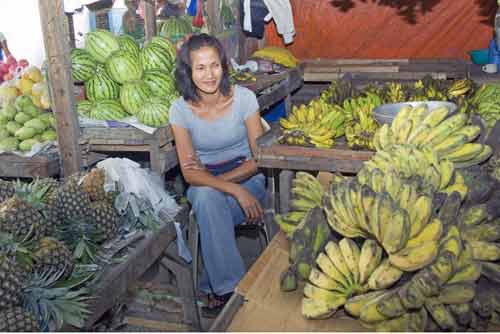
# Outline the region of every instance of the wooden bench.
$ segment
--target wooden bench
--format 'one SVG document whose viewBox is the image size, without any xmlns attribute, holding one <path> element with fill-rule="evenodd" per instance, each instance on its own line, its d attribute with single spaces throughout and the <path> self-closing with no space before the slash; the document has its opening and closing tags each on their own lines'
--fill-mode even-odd
<svg viewBox="0 0 500 334">
<path fill-rule="evenodd" d="M 155 172 L 162 176 L 169 170 L 178 164 L 177 156 L 173 142 L 173 137 L 170 126 L 166 127 L 160 128 L 153 134 L 149 134 L 133 127 L 115 128 L 93 127 L 87 127 L 81 128 L 82 134 L 82 139 L 88 142 L 90 151 L 97 152 L 145 152 L 149 154 L 150 167 Z"/>
</svg>

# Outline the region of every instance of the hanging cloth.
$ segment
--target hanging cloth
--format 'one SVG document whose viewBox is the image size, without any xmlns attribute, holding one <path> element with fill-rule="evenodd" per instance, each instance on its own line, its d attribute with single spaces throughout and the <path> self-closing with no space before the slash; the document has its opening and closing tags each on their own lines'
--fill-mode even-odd
<svg viewBox="0 0 500 334">
<path fill-rule="evenodd" d="M 196 16 L 197 10 L 197 0 L 188 0 L 188 3 L 186 4 L 187 8 L 187 14 L 190 16 Z"/>
<path fill-rule="evenodd" d="M 249 37 L 253 37 L 261 39 L 264 35 L 265 25 L 264 19 L 269 12 L 266 6 L 262 0 L 245 0 L 242 2 L 240 2 L 240 11 L 243 16 L 241 20 L 244 34 Z"/>
<path fill-rule="evenodd" d="M 282 35 L 285 44 L 289 44 L 293 42 L 295 32 L 293 16 L 292 8 L 289 0 L 263 0 L 266 6 L 270 13 L 264 19 L 267 23 L 272 19 L 274 19 L 278 33 Z"/>
</svg>

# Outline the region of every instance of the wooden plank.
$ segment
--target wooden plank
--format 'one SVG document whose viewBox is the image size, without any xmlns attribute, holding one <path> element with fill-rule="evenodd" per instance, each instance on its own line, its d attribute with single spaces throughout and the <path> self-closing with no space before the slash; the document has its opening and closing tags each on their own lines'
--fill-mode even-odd
<svg viewBox="0 0 500 334">
<path fill-rule="evenodd" d="M 244 298 L 240 295 L 238 293 L 234 293 L 226 304 L 221 312 L 214 321 L 209 328 L 208 332 L 224 332 L 229 326 L 232 320 L 237 312 L 244 302 Z"/>
<path fill-rule="evenodd" d="M 406 64 L 411 61 L 408 59 L 389 59 L 391 58 L 383 59 L 356 59 L 352 58 L 352 59 L 347 58 L 339 59 L 324 59 L 318 58 L 316 59 L 306 59 L 302 62 L 305 66 L 310 65 L 341 65 L 352 64 L 356 65 L 379 64 Z"/>
<path fill-rule="evenodd" d="M 399 66 L 366 65 L 363 66 L 359 65 L 347 64 L 349 65 L 324 66 L 306 66 L 304 70 L 304 74 L 323 73 L 344 73 L 357 72 L 378 73 L 392 73 L 401 71 Z"/>
<path fill-rule="evenodd" d="M 71 64 L 69 55 L 68 32 L 65 28 L 65 18 L 62 0 L 38 0 L 39 5 L 40 17 L 44 38 L 44 43 L 47 56 L 50 93 L 52 98 L 51 105 L 56 119 L 57 127 L 59 150 L 61 156 L 63 176 L 70 175 L 80 170 L 82 164 L 80 152 L 80 148 L 78 144 L 79 128 L 75 105 L 73 90 L 73 83 L 70 70 Z"/>
<path fill-rule="evenodd" d="M 48 177 L 59 175 L 60 171 L 59 156 L 57 150 L 54 150 L 49 152 L 37 155 L 31 158 L 18 156 L 13 154 L 0 154 L 0 177 L 20 177 L 25 178 Z"/>
<path fill-rule="evenodd" d="M 153 135 L 132 127 L 122 128 L 116 128 L 94 127 L 93 128 L 85 127 L 81 129 L 82 133 L 82 137 L 90 141 L 97 140 L 119 140 L 123 141 L 123 144 L 129 144 L 133 145 L 137 143 L 152 142 L 159 140 L 159 144 L 163 145 L 173 140 L 173 136 L 170 126 L 159 128 Z"/>
<path fill-rule="evenodd" d="M 306 320 L 300 313 L 302 297 L 302 284 L 295 292 L 280 292 L 280 275 L 289 266 L 288 243 L 284 234 L 281 230 L 273 239 L 266 250 L 257 261 L 247 274 L 253 277 L 247 280 L 246 275 L 238 286 L 238 290 L 242 284 L 246 285 L 244 297 L 246 301 L 235 314 L 227 330 L 231 332 L 245 331 L 250 332 L 285 332 L 290 331 L 297 332 L 340 331 L 348 332 L 355 331 L 366 331 L 357 320 L 347 317 L 343 312 L 339 312 L 331 318 L 323 320 Z"/>
<path fill-rule="evenodd" d="M 175 240 L 176 236 L 175 230 L 173 224 L 167 223 L 158 231 L 154 232 L 148 232 L 148 236 L 139 243 L 132 254 L 130 254 L 125 262 L 112 267 L 105 272 L 99 285 L 93 294 L 95 298 L 90 300 L 89 310 L 91 312 L 85 323 L 84 328 L 90 328 L 104 313 L 118 302 L 120 298 L 137 280 L 163 253 L 168 244 Z"/>
<path fill-rule="evenodd" d="M 294 177 L 295 173 L 289 170 L 282 170 L 279 175 L 279 195 L 280 199 L 279 206 L 279 213 L 283 214 L 287 213 L 291 211 L 291 195 L 292 181 Z"/>
<path fill-rule="evenodd" d="M 124 323 L 129 325 L 148 328 L 156 330 L 160 332 L 189 332 L 190 328 L 185 324 L 175 323 L 163 321 L 152 320 L 136 317 L 130 316 L 124 317 Z"/>
<path fill-rule="evenodd" d="M 206 5 L 207 21 L 208 19 L 207 25 L 211 35 L 215 35 L 221 33 L 223 30 L 223 23 L 220 14 L 220 0 L 207 0 Z"/>
<path fill-rule="evenodd" d="M 90 149 L 91 151 L 100 152 L 150 152 L 150 145 L 125 145 L 118 143 L 102 144 L 96 143 L 98 144 L 92 144 L 90 145 Z"/>
<path fill-rule="evenodd" d="M 156 16 L 155 1 L 147 0 L 142 0 L 144 7 L 144 21 L 145 39 L 146 45 L 156 34 Z"/>
</svg>

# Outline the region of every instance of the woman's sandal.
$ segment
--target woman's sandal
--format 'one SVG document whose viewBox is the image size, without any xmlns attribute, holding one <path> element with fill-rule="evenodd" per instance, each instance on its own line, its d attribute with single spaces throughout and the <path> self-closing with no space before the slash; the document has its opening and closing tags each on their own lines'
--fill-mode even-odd
<svg viewBox="0 0 500 334">
<path fill-rule="evenodd" d="M 202 307 L 202 316 L 206 318 L 215 318 L 222 310 L 231 297 L 233 293 L 232 291 L 221 296 L 214 294 L 209 294 L 209 299 L 211 298 L 219 302 L 217 306 L 206 306 Z"/>
</svg>

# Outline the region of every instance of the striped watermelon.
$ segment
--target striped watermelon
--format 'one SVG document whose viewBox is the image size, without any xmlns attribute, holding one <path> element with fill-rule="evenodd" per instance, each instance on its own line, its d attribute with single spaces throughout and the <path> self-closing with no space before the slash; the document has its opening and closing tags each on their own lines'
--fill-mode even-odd
<svg viewBox="0 0 500 334">
<path fill-rule="evenodd" d="M 140 109 L 136 116 L 141 123 L 153 127 L 157 127 L 166 126 L 168 122 L 169 118 L 169 109 L 171 104 L 170 100 L 162 97 L 153 97 L 148 99 Z"/>
<path fill-rule="evenodd" d="M 144 73 L 143 81 L 148 85 L 151 90 L 153 95 L 158 96 L 163 96 L 166 94 L 177 94 L 175 86 L 175 79 L 170 73 L 163 70 L 153 69 L 155 70 L 149 70 Z"/>
<path fill-rule="evenodd" d="M 139 59 L 129 52 L 124 50 L 120 50 L 113 52 L 106 62 L 106 70 L 110 77 L 117 82 L 122 84 L 126 82 L 135 81 L 141 79 L 143 73 L 142 68 L 140 64 Z"/>
<path fill-rule="evenodd" d="M 94 102 L 87 100 L 80 100 L 82 101 L 78 101 L 77 104 L 76 109 L 78 114 L 85 117 L 90 117 L 90 113 L 93 107 L 94 103 Z"/>
<path fill-rule="evenodd" d="M 116 99 L 119 97 L 120 87 L 106 72 L 102 70 L 98 70 L 96 74 L 89 80 L 85 82 L 86 95 L 89 100 L 94 101 L 108 99 Z"/>
<path fill-rule="evenodd" d="M 119 101 L 115 100 L 103 100 L 95 102 L 90 112 L 90 118 L 100 120 L 120 120 L 124 118 L 129 116 L 123 108 Z"/>
<path fill-rule="evenodd" d="M 139 58 L 140 50 L 139 46 L 133 37 L 125 34 L 118 37 L 118 39 L 119 45 L 121 50 L 125 50 L 129 52 L 138 58 Z"/>
<path fill-rule="evenodd" d="M 176 42 L 186 35 L 193 32 L 192 26 L 190 22 L 191 18 L 171 17 L 165 21 L 161 27 L 159 35 L 168 38 L 174 42 Z"/>
<path fill-rule="evenodd" d="M 170 56 L 170 58 L 175 60 L 176 56 L 176 48 L 174 44 L 169 40 L 166 38 L 158 36 L 156 36 L 151 39 L 150 44 L 153 44 L 158 46 L 167 51 Z"/>
<path fill-rule="evenodd" d="M 147 85 L 142 81 L 136 81 L 134 82 L 125 83 L 122 87 L 120 93 L 120 100 L 122 105 L 126 111 L 130 114 L 135 115 L 146 101 L 152 96 L 152 92 L 148 85 Z"/>
<path fill-rule="evenodd" d="M 71 62 L 72 74 L 74 81 L 81 82 L 87 81 L 95 74 L 97 65 L 96 62 L 88 52 L 84 49 L 75 48 L 71 50 L 70 56 L 71 58 Z"/>
<path fill-rule="evenodd" d="M 144 70 L 158 69 L 165 70 L 169 72 L 173 69 L 175 60 L 175 58 L 171 58 L 169 53 L 162 48 L 157 45 L 153 44 L 149 44 L 141 50 L 140 58 Z"/>
<path fill-rule="evenodd" d="M 112 33 L 108 31 L 100 29 L 95 30 L 97 31 L 90 32 L 86 34 L 85 41 L 85 48 L 95 60 L 103 64 L 109 56 L 110 56 L 112 52 L 117 51 L 120 47 L 118 41 Z"/>
</svg>

